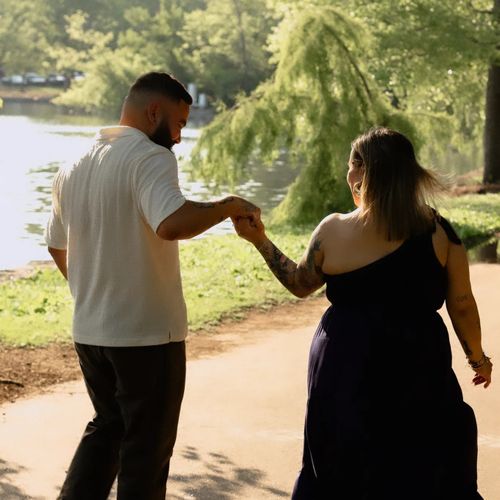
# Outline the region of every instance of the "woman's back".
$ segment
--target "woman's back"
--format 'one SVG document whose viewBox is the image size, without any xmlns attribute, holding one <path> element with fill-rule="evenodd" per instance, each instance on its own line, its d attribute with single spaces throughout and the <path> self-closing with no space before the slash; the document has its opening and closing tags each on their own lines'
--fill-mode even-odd
<svg viewBox="0 0 500 500">
<path fill-rule="evenodd" d="M 333 217 L 332 240 L 325 243 L 324 271 L 335 271 L 325 273 L 327 296 L 332 305 L 325 313 L 315 334 L 310 354 L 307 442 L 313 456 L 313 465 L 326 494 L 348 495 L 352 498 L 400 498 L 401 491 L 411 485 L 412 491 L 404 493 L 407 499 L 440 499 L 463 492 L 466 499 L 476 498 L 475 449 L 475 422 L 470 408 L 463 402 L 461 391 L 451 366 L 451 352 L 446 327 L 437 311 L 445 301 L 447 289 L 447 275 L 445 263 L 449 241 L 460 242 L 450 225 L 442 218 L 427 231 L 402 241 L 387 242 L 369 225 L 360 226 L 354 217 Z M 447 476 L 460 469 L 466 472 L 460 480 L 451 481 Z M 328 241 L 331 233 L 324 228 L 321 233 Z"/>
<path fill-rule="evenodd" d="M 324 258 L 323 269 L 327 285 L 327 296 L 334 305 L 359 303 L 361 311 L 370 309 L 374 306 L 385 311 L 390 307 L 394 316 L 412 310 L 435 311 L 442 306 L 446 292 L 446 261 L 449 242 L 448 238 L 459 239 L 446 221 L 442 221 L 443 225 L 434 223 L 431 230 L 402 241 L 387 241 L 371 223 L 362 224 L 356 212 L 343 216 L 335 216 L 326 221 L 326 226 L 322 232 L 324 240 Z"/>
<path fill-rule="evenodd" d="M 357 138 L 352 144 L 347 180 L 357 210 L 349 214 L 333 214 L 322 221 L 312 234 L 307 250 L 298 264 L 292 261 L 269 240 L 260 221 L 237 222 L 237 232 L 256 246 L 279 281 L 299 298 L 308 295 L 326 283 L 328 298 L 332 304 L 323 315 L 313 338 L 309 359 L 307 409 L 303 466 L 291 498 L 298 500 L 341 498 L 357 499 L 412 500 L 479 499 L 476 480 L 477 433 L 473 411 L 464 403 L 458 382 L 452 369 L 450 344 L 446 327 L 438 311 L 445 301 L 456 332 L 476 374 L 473 383 L 487 387 L 491 380 L 491 364 L 482 349 L 478 314 L 471 288 L 465 249 L 449 223 L 430 208 L 433 197 L 442 187 L 437 178 L 418 163 L 411 142 L 398 132 L 378 127 Z"/>
<path fill-rule="evenodd" d="M 333 214 L 323 222 L 324 228 L 322 232 L 324 253 L 323 272 L 329 275 L 341 274 L 357 270 L 381 259 L 395 251 L 403 244 L 405 240 L 388 241 L 372 222 L 360 219 L 361 211 L 358 209 L 347 214 Z M 442 266 L 446 265 L 446 258 L 448 247 L 448 238 L 444 229 L 439 224 L 432 234 L 433 245 L 435 253 Z"/>
</svg>

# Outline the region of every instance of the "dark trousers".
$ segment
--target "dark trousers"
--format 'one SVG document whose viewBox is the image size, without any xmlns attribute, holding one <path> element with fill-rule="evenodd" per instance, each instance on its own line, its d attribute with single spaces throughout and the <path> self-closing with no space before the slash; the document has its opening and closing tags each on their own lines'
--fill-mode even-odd
<svg viewBox="0 0 500 500">
<path fill-rule="evenodd" d="M 179 415 L 184 391 L 186 362 L 184 341 L 155 346 L 137 347 L 105 347 L 75 344 L 86 386 L 95 410 L 95 416 L 87 426 L 71 463 L 59 497 L 60 500 L 106 500 L 116 476 L 118 475 L 118 500 L 164 500 L 171 456 L 176 438 Z"/>
</svg>

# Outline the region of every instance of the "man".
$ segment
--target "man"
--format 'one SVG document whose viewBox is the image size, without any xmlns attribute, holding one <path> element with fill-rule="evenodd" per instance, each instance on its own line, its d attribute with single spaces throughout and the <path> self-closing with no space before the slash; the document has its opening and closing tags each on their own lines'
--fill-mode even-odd
<svg viewBox="0 0 500 500">
<path fill-rule="evenodd" d="M 74 299 L 73 338 L 87 389 L 95 410 L 95 416 L 87 426 L 71 464 L 60 494 L 59 499 L 106 499 L 114 480 L 118 474 L 118 499 L 123 500 L 164 500 L 170 459 L 175 441 L 185 379 L 185 339 L 187 331 L 186 309 L 182 291 L 177 240 L 194 237 L 228 217 L 259 217 L 259 208 L 234 195 L 209 204 L 186 200 L 179 189 L 177 162 L 170 148 L 181 141 L 181 130 L 186 124 L 192 99 L 180 83 L 166 73 L 149 73 L 142 76 L 133 84 L 125 101 L 119 126 L 101 129 L 88 153 L 72 167 L 58 172 L 54 181 L 52 214 L 47 226 L 46 239 L 51 254 L 61 273 L 67 278 Z"/>
</svg>

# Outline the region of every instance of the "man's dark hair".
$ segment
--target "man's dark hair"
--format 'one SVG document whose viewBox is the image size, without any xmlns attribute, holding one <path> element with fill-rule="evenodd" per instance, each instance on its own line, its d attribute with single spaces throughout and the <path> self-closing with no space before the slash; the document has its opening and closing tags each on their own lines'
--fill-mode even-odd
<svg viewBox="0 0 500 500">
<path fill-rule="evenodd" d="M 180 82 L 172 76 L 163 72 L 150 72 L 139 77 L 131 87 L 128 94 L 127 99 L 133 99 L 141 94 L 154 93 L 160 94 L 173 100 L 177 101 L 184 100 L 189 106 L 194 102 L 191 96 Z"/>
</svg>

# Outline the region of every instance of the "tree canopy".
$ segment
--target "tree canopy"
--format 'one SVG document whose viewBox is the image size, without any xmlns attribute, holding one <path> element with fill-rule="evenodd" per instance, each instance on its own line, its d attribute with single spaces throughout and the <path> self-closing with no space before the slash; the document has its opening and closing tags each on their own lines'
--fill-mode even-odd
<svg viewBox="0 0 500 500">
<path fill-rule="evenodd" d="M 275 214 L 275 221 L 312 222 L 331 211 L 348 209 L 350 202 L 344 179 L 350 141 L 372 125 L 388 125 L 408 134 L 417 146 L 423 164 L 456 171 L 482 166 L 482 137 L 485 133 L 489 181 L 500 179 L 499 155 L 495 152 L 500 125 L 499 117 L 500 55 L 500 0 L 379 0 L 209 0 L 125 0 L 0 0 L 0 68 L 7 72 L 83 70 L 88 75 L 60 97 L 58 103 L 117 115 L 128 87 L 139 74 L 155 69 L 174 73 L 181 81 L 197 83 L 200 91 L 208 93 L 221 112 L 202 135 L 192 160 L 194 172 L 218 184 L 232 184 L 247 176 L 254 161 L 272 163 L 283 155 L 300 167 L 300 174 Z M 487 81 L 489 101 L 485 100 Z"/>
<path fill-rule="evenodd" d="M 7 73 L 22 73 L 30 71 L 71 73 L 76 70 L 85 72 L 86 78 L 72 85 L 71 89 L 59 99 L 59 103 L 92 111 L 117 115 L 127 88 L 138 75 L 148 70 L 162 70 L 173 74 L 184 83 L 193 82 L 214 100 L 232 104 L 238 94 L 251 92 L 260 82 L 270 76 L 272 69 L 266 44 L 267 38 L 276 22 L 274 9 L 267 9 L 266 0 L 148 0 L 139 2 L 132 0 L 0 0 L 0 68 Z"/>
<path fill-rule="evenodd" d="M 293 2 L 278 2 L 286 15 L 271 40 L 272 59 L 277 65 L 274 74 L 248 97 L 242 97 L 233 108 L 227 109 L 207 128 L 201 138 L 193 160 L 196 171 L 210 179 L 231 182 L 241 177 L 254 159 L 273 161 L 280 152 L 287 151 L 289 160 L 303 164 L 300 175 L 275 213 L 275 222 L 315 222 L 331 211 L 346 209 L 350 202 L 345 183 L 346 164 L 351 140 L 371 126 L 380 125 L 393 127 L 410 136 L 425 161 L 432 164 L 438 154 L 443 160 L 445 144 L 454 145 L 446 151 L 468 155 L 478 161 L 477 145 L 480 141 L 484 119 L 484 91 L 488 65 L 495 56 L 497 39 L 494 24 L 479 8 L 481 1 L 474 7 L 464 1 L 404 0 L 395 9 L 393 2 L 338 1 L 310 0 L 298 6 Z"/>
</svg>

